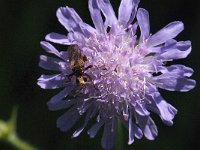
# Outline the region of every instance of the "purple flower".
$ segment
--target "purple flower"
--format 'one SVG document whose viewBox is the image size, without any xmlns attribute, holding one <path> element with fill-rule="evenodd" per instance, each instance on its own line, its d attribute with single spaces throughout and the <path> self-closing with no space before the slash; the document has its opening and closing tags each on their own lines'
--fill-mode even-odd
<svg viewBox="0 0 200 150">
<path fill-rule="evenodd" d="M 154 34 L 150 34 L 149 14 L 144 8 L 138 8 L 139 0 L 121 0 L 118 12 L 118 19 L 116 16 L 109 0 L 89 0 L 89 9 L 95 28 L 83 22 L 73 8 L 66 7 L 62 7 L 57 10 L 57 16 L 59 21 L 66 29 L 70 33 L 63 35 L 56 33 L 51 33 L 46 36 L 46 41 L 42 41 L 41 45 L 46 52 L 54 54 L 57 58 L 41 55 L 39 64 L 42 68 L 55 71 L 55 74 L 47 75 L 42 75 L 38 80 L 38 84 L 41 88 L 48 89 L 64 88 L 61 92 L 56 95 L 47 103 L 50 110 L 69 109 L 57 121 L 57 127 L 64 131 L 68 130 L 84 115 L 85 120 L 80 128 L 75 131 L 72 137 L 77 137 L 83 130 L 91 119 L 96 120 L 96 123 L 89 129 L 88 133 L 91 138 L 95 137 L 100 128 L 104 125 L 104 130 L 101 142 L 103 148 L 107 150 L 113 148 L 116 136 L 117 120 L 120 120 L 128 130 L 129 136 L 128 144 L 133 144 L 135 136 L 138 140 L 144 135 L 147 139 L 152 140 L 156 137 L 158 132 L 155 124 L 150 115 L 150 111 L 158 114 L 164 123 L 172 126 L 174 117 L 177 111 L 173 106 L 166 102 L 160 94 L 158 88 L 175 91 L 187 92 L 195 87 L 195 81 L 187 78 L 193 74 L 193 70 L 183 65 L 166 65 L 170 60 L 186 58 L 191 51 L 191 41 L 177 41 L 173 39 L 184 29 L 183 23 L 179 21 L 172 22 Z M 76 45 L 80 49 L 82 56 L 87 58 L 84 63 L 81 69 L 81 76 L 85 85 L 81 87 L 78 73 L 73 70 L 70 51 L 59 51 L 47 41 L 64 45 Z M 140 30 L 140 36 L 135 35 L 137 30 Z M 105 19 L 101 18 L 103 13 Z"/>
</svg>

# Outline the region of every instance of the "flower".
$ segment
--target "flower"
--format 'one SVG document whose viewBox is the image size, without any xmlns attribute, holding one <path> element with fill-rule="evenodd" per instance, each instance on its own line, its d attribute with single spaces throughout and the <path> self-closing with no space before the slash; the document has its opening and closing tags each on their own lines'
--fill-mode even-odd
<svg viewBox="0 0 200 150">
<path fill-rule="evenodd" d="M 172 22 L 154 34 L 150 34 L 149 16 L 148 11 L 142 8 L 138 8 L 139 0 L 121 0 L 118 12 L 118 18 L 117 18 L 109 0 L 88 0 L 89 8 L 94 27 L 84 23 L 74 9 L 69 7 L 62 7 L 57 10 L 57 16 L 59 21 L 66 29 L 70 33 L 63 35 L 56 33 L 51 33 L 46 36 L 46 41 L 42 41 L 41 45 L 46 52 L 54 54 L 57 58 L 41 55 L 39 64 L 42 68 L 59 72 L 52 75 L 42 75 L 38 80 L 38 85 L 42 88 L 47 89 L 64 88 L 61 92 L 56 95 L 47 103 L 50 110 L 69 109 L 57 121 L 57 127 L 64 131 L 69 130 L 85 113 L 85 120 L 82 126 L 73 133 L 72 137 L 77 137 L 83 130 L 91 119 L 97 122 L 89 129 L 88 133 L 91 138 L 95 137 L 100 128 L 104 125 L 104 130 L 101 142 L 103 149 L 111 149 L 114 145 L 116 136 L 117 120 L 121 120 L 124 126 L 128 129 L 129 137 L 128 144 L 133 144 L 135 136 L 138 140 L 144 135 L 147 139 L 152 140 L 156 137 L 158 132 L 155 124 L 150 115 L 150 111 L 158 114 L 164 123 L 172 126 L 174 117 L 177 112 L 176 108 L 166 102 L 160 94 L 157 88 L 173 91 L 187 92 L 195 87 L 195 81 L 188 78 L 193 74 L 193 70 L 183 65 L 167 65 L 167 62 L 187 57 L 191 50 L 191 41 L 182 41 L 178 42 L 174 39 L 184 28 L 183 22 L 178 21 Z M 88 59 L 84 61 L 82 69 L 80 67 L 82 80 L 85 85 L 81 86 L 79 77 L 72 66 L 71 54 L 67 51 L 58 51 L 50 42 L 68 46 L 69 45 L 78 46 L 81 52 L 82 56 Z M 140 36 L 135 35 L 138 29 L 140 32 Z M 105 18 L 102 18 L 102 13 Z"/>
</svg>

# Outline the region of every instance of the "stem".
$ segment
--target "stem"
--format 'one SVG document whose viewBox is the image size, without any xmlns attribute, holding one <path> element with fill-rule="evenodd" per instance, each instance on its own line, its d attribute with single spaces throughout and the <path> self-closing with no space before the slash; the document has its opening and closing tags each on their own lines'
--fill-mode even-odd
<svg viewBox="0 0 200 150">
<path fill-rule="evenodd" d="M 30 145 L 19 138 L 17 136 L 14 132 L 12 135 L 11 133 L 7 139 L 8 142 L 19 150 L 39 150 L 35 148 Z"/>
<path fill-rule="evenodd" d="M 115 150 L 123 150 L 124 149 L 123 146 L 123 133 L 122 124 L 120 120 L 120 119 L 117 120 L 118 124 L 117 122 L 118 125 L 117 130 L 117 134 L 116 145 Z"/>
</svg>

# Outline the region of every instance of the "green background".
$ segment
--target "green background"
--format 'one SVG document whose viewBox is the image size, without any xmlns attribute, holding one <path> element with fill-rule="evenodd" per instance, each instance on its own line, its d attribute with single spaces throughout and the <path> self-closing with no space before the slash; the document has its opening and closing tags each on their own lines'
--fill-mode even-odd
<svg viewBox="0 0 200 150">
<path fill-rule="evenodd" d="M 45 35 L 51 32 L 56 32 L 65 34 L 67 33 L 64 29 L 58 22 L 55 13 L 57 8 L 67 5 L 74 8 L 86 23 L 92 24 L 87 6 L 87 0 L 0 0 L 0 119 L 9 119 L 13 106 L 19 106 L 19 110 L 17 126 L 17 130 L 20 137 L 42 150 L 101 150 L 100 140 L 102 133 L 102 129 L 94 139 L 90 139 L 85 130 L 77 139 L 71 139 L 71 135 L 75 128 L 66 133 L 61 132 L 56 127 L 56 120 L 64 111 L 52 112 L 47 109 L 46 102 L 55 94 L 60 90 L 43 90 L 38 87 L 36 83 L 38 77 L 45 71 L 38 67 L 39 55 L 45 54 L 44 50 L 40 47 L 39 42 L 44 39 Z M 159 134 L 155 141 L 149 141 L 144 138 L 141 140 L 137 140 L 130 146 L 127 145 L 127 130 L 123 128 L 122 140 L 123 150 L 195 150 L 200 149 L 200 142 L 199 138 L 200 130 L 200 89 L 199 85 L 200 73 L 200 12 L 200 1 L 196 0 L 141 0 L 140 6 L 148 10 L 150 14 L 151 29 L 151 33 L 154 33 L 170 22 L 178 20 L 183 21 L 185 25 L 185 30 L 175 39 L 182 40 L 191 40 L 193 47 L 192 52 L 187 59 L 179 60 L 173 63 L 180 63 L 192 67 L 195 71 L 192 77 L 197 81 L 197 85 L 195 89 L 187 93 L 161 91 L 164 98 L 179 110 L 174 120 L 175 124 L 171 127 L 164 125 L 156 115 L 152 115 L 158 128 Z M 0 140 L 0 150 L 15 150 L 14 148 Z M 111 0 L 114 8 L 117 11 L 120 0 Z"/>
</svg>

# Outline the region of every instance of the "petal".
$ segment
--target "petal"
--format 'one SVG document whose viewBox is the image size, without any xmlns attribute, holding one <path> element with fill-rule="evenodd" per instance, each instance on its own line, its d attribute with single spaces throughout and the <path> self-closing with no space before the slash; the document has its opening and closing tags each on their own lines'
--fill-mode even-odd
<svg viewBox="0 0 200 150">
<path fill-rule="evenodd" d="M 87 39 L 86 37 L 85 39 L 85 35 L 84 37 L 83 33 L 77 32 L 73 32 L 72 37 L 73 40 L 74 38 L 74 44 L 78 44 L 76 43 L 81 44 L 85 44 Z M 82 30 L 80 31 L 82 32 Z M 79 24 L 79 26 L 80 26 L 80 25 Z"/>
<path fill-rule="evenodd" d="M 150 95 L 153 97 L 148 99 L 152 99 L 151 105 L 150 103 L 147 107 L 152 111 L 158 114 L 164 123 L 170 126 L 173 125 L 173 120 L 174 116 L 178 113 L 177 112 L 176 108 L 175 108 L 171 105 L 166 102 L 158 92 L 156 92 Z"/>
<path fill-rule="evenodd" d="M 70 99 L 72 100 L 66 99 L 68 100 L 61 100 L 55 103 L 48 102 L 47 105 L 48 105 L 48 109 L 52 111 L 58 111 L 56 110 L 66 109 L 77 103 L 77 99 Z"/>
<path fill-rule="evenodd" d="M 51 33 L 47 35 L 46 35 L 45 39 L 48 41 L 53 42 L 59 44 L 67 45 L 71 45 L 72 43 L 68 38 L 67 36 L 61 34 L 55 33 Z"/>
<path fill-rule="evenodd" d="M 139 139 L 142 138 L 143 134 L 140 128 L 139 128 L 133 123 L 132 118 L 132 113 L 130 113 L 129 122 L 129 127 L 128 125 L 129 129 L 128 127 L 129 131 L 129 139 L 128 144 L 131 145 L 134 141 L 134 136 Z"/>
<path fill-rule="evenodd" d="M 152 117 L 146 116 L 144 117 L 142 116 L 137 117 L 139 118 L 139 125 L 141 128 L 146 138 L 150 140 L 154 140 L 158 133 L 157 127 L 156 126 L 154 122 L 151 118 Z"/>
<path fill-rule="evenodd" d="M 97 3 L 98 1 L 98 5 L 104 15 L 106 19 L 105 24 L 111 27 L 116 24 L 117 24 L 117 19 L 114 11 L 111 5 L 109 0 L 98 0 Z"/>
<path fill-rule="evenodd" d="M 149 15 L 148 11 L 142 8 L 139 8 L 137 14 L 137 20 L 141 31 L 141 35 L 140 40 L 141 42 L 144 41 L 149 37 L 150 33 L 150 28 L 149 19 Z"/>
<path fill-rule="evenodd" d="M 68 33 L 67 36 L 68 40 L 73 43 L 72 44 L 72 45 L 75 44 L 76 44 L 76 39 L 74 37 L 74 33 L 76 33 L 76 31 L 72 32 L 72 31 Z M 80 34 L 80 33 L 79 32 L 79 34 Z"/>
<path fill-rule="evenodd" d="M 66 64 L 59 59 L 55 58 L 42 55 L 41 54 L 40 59 L 39 65 L 42 69 L 43 68 L 47 70 L 62 71 L 60 63 L 61 64 Z"/>
<path fill-rule="evenodd" d="M 135 17 L 137 10 L 140 0 L 132 0 L 133 5 L 132 3 L 133 7 L 133 9 L 129 20 L 127 24 L 128 25 L 132 23 Z"/>
<path fill-rule="evenodd" d="M 56 56 L 60 57 L 60 53 L 59 52 L 54 46 L 49 43 L 45 41 L 41 41 L 40 43 L 42 48 L 47 52 L 50 53 L 57 55 Z"/>
<path fill-rule="evenodd" d="M 80 134 L 84 129 L 87 125 L 90 119 L 91 119 L 95 116 L 93 115 L 96 115 L 96 111 L 97 113 L 96 109 L 94 110 L 93 108 L 90 108 L 87 112 L 84 123 L 81 127 L 74 132 L 72 137 L 74 138 L 79 136 Z M 95 111 L 95 114 L 94 112 Z"/>
<path fill-rule="evenodd" d="M 103 148 L 103 149 L 108 150 L 112 149 L 114 147 L 116 136 L 115 138 L 116 134 L 117 123 L 115 119 L 113 119 L 105 122 L 103 135 L 101 140 L 101 144 Z"/>
<path fill-rule="evenodd" d="M 66 86 L 65 85 L 65 76 L 64 76 L 61 74 L 58 74 L 54 75 L 41 75 L 40 78 L 39 78 L 37 83 L 41 88 L 46 89 L 54 89 L 62 87 Z"/>
<path fill-rule="evenodd" d="M 57 11 L 57 17 L 60 23 L 70 32 L 72 31 L 81 32 L 81 30 L 79 26 L 79 22 L 82 22 L 82 20 L 79 16 L 75 11 L 73 8 L 65 7 L 60 7 Z"/>
<path fill-rule="evenodd" d="M 183 41 L 177 42 L 174 40 L 172 41 L 170 41 L 165 44 L 165 46 L 163 46 L 161 50 L 162 54 L 160 56 L 167 60 L 172 59 L 180 59 L 185 58 L 190 54 L 191 50 L 191 42 L 189 41 Z"/>
<path fill-rule="evenodd" d="M 131 30 L 133 34 L 134 35 L 135 35 L 138 27 L 138 22 L 135 22 L 132 26 Z M 132 38 L 135 39 L 136 39 L 136 35 L 135 37 Z"/>
<path fill-rule="evenodd" d="M 134 132 L 134 136 L 138 139 L 141 139 L 143 135 L 142 131 L 139 127 L 134 124 L 133 125 L 133 129 L 135 133 Z"/>
<path fill-rule="evenodd" d="M 69 130 L 69 128 L 70 130 L 72 126 L 79 120 L 81 116 L 78 112 L 76 107 L 74 107 L 72 108 L 65 113 L 60 117 L 58 118 L 57 122 L 57 126 L 61 131 L 65 132 Z"/>
<path fill-rule="evenodd" d="M 179 78 L 177 81 L 177 85 L 175 89 L 177 91 L 186 92 L 192 90 L 196 85 L 196 81 L 191 79 L 183 78 Z"/>
<path fill-rule="evenodd" d="M 126 28 L 128 25 L 127 24 L 132 14 L 134 7 L 134 5 L 133 0 L 121 0 L 121 1 L 118 12 L 118 18 L 119 24 L 124 26 Z"/>
<path fill-rule="evenodd" d="M 79 25 L 82 31 L 85 36 L 86 37 L 91 38 L 95 36 L 93 35 L 97 32 L 96 31 L 94 28 L 87 24 L 83 22 L 80 22 Z"/>
<path fill-rule="evenodd" d="M 130 113 L 129 122 L 129 127 L 128 125 L 129 129 L 128 127 L 129 134 L 129 138 L 128 143 L 130 146 L 134 141 L 134 133 L 133 126 L 132 117 L 132 113 Z"/>
<path fill-rule="evenodd" d="M 173 22 L 169 24 L 159 31 L 150 37 L 146 44 L 147 47 L 151 47 L 156 46 L 162 44 L 171 39 L 175 37 L 181 32 L 183 31 L 184 27 L 183 23 L 179 21 L 174 21 L 176 22 Z"/>
<path fill-rule="evenodd" d="M 60 54 L 60 58 L 61 58 L 67 62 L 68 63 L 69 63 L 68 59 L 69 61 L 69 55 L 67 51 L 61 51 Z"/>
<path fill-rule="evenodd" d="M 143 135 L 143 134 L 142 130 L 135 124 L 132 122 L 130 121 L 134 121 L 130 118 L 132 117 L 129 117 L 129 121 L 128 122 L 123 120 L 121 121 L 123 121 L 123 125 L 128 129 L 129 134 L 128 145 L 131 145 L 134 141 L 134 137 L 138 138 L 136 139 L 141 139 Z"/>
<path fill-rule="evenodd" d="M 71 74 L 72 72 L 72 71 L 70 67 L 69 63 L 64 62 L 59 59 L 54 58 L 42 55 L 41 54 L 40 59 L 39 66 L 47 70 L 50 70 L 59 71 L 66 75 L 67 74 Z M 61 53 L 61 57 L 64 59 L 68 58 L 66 57 L 67 58 L 63 57 L 66 56 L 65 53 Z"/>
<path fill-rule="evenodd" d="M 50 101 L 49 100 L 47 104 L 49 109 L 52 110 L 56 110 L 60 108 L 61 107 L 63 107 L 59 105 L 64 104 L 67 106 L 66 104 L 70 105 L 71 102 L 73 105 L 73 100 L 74 102 L 78 101 L 76 99 L 64 101 L 62 102 L 63 99 L 70 94 L 70 93 L 75 87 L 70 84 L 68 84 L 65 89 L 64 89 L 60 92 L 51 98 Z"/>
<path fill-rule="evenodd" d="M 89 0 L 88 5 L 89 3 L 89 8 L 91 16 L 92 19 L 95 27 L 99 33 L 105 33 L 104 24 L 103 26 L 103 21 L 100 10 L 97 3 L 97 0 Z"/>
<path fill-rule="evenodd" d="M 146 107 L 141 104 L 139 103 L 141 102 L 136 102 L 135 109 L 135 110 L 138 114 L 142 116 L 146 116 L 150 114 L 148 110 L 147 111 Z"/>
<path fill-rule="evenodd" d="M 164 74 L 169 73 L 175 73 L 181 76 L 186 77 L 190 77 L 193 73 L 194 72 L 192 68 L 187 67 L 183 65 L 172 65 L 170 66 L 160 67 L 160 70 L 159 71 Z"/>
<path fill-rule="evenodd" d="M 160 75 L 156 77 L 154 77 L 154 80 L 156 84 L 159 88 L 165 89 L 171 91 L 175 91 L 186 92 L 194 88 L 196 84 L 196 82 L 194 80 L 190 79 L 188 79 L 176 73 L 172 73 L 171 72 L 167 73 Z"/>
<path fill-rule="evenodd" d="M 94 126 L 93 124 L 92 128 L 89 129 L 87 133 L 89 134 L 90 138 L 94 138 L 99 130 L 102 126 L 104 123 L 104 121 L 100 120 L 100 122 L 97 122 Z"/>
</svg>

